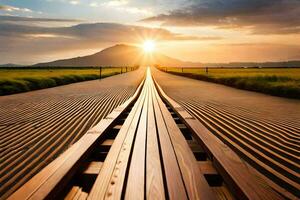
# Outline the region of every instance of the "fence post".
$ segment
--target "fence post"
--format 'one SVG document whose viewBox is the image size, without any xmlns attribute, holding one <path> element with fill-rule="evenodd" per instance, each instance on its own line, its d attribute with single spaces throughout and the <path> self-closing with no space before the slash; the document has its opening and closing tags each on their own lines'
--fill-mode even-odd
<svg viewBox="0 0 300 200">
<path fill-rule="evenodd" d="M 102 77 L 102 66 L 100 66 L 99 71 L 99 79 L 103 78 Z"/>
<path fill-rule="evenodd" d="M 182 68 L 182 74 L 183 72 L 183 66 Z"/>
<path fill-rule="evenodd" d="M 208 67 L 206 67 L 206 75 L 208 75 Z"/>
<path fill-rule="evenodd" d="M 122 73 L 122 66 L 121 68 L 121 75 Z"/>
</svg>

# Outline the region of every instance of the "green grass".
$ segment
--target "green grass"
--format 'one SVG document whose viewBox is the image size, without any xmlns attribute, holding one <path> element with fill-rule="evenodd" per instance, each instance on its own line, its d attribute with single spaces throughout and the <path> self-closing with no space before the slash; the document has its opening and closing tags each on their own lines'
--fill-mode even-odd
<svg viewBox="0 0 300 200">
<path fill-rule="evenodd" d="M 99 79 L 99 68 L 77 68 L 79 69 L 71 68 L 27 68 L 29 69 L 24 68 L 20 69 L 21 68 L 6 69 L 8 68 L 0 68 L 0 95 L 5 95 L 23 92 L 40 89 L 58 86 L 77 82 L 90 80 Z M 121 68 L 119 67 L 117 68 L 102 68 L 101 78 L 110 76 L 121 73 Z M 127 69 L 123 68 L 123 73 Z M 132 68 L 128 68 L 128 71 L 132 70 Z"/>
<path fill-rule="evenodd" d="M 260 68 L 232 69 L 233 68 L 225 69 L 213 69 L 209 68 L 207 74 L 205 69 L 192 69 L 188 68 L 183 70 L 183 73 L 181 68 L 168 68 L 167 71 L 170 73 L 183 76 L 206 81 L 218 83 L 242 89 L 254 91 L 268 94 L 272 95 L 277 96 L 300 99 L 300 68 L 270 68 L 268 69 L 264 68 L 258 69 Z M 163 67 L 162 70 L 165 70 Z"/>
</svg>

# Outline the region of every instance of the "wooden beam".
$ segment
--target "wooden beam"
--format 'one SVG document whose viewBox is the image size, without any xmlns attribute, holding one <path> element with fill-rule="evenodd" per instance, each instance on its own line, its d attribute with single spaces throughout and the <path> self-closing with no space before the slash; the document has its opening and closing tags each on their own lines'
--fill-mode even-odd
<svg viewBox="0 0 300 200">
<path fill-rule="evenodd" d="M 149 199 L 165 199 L 165 194 L 163 182 L 162 165 L 162 163 L 160 159 L 159 150 L 158 136 L 157 133 L 154 113 L 153 102 L 152 97 L 153 99 L 153 91 L 152 89 L 148 92 L 150 93 L 149 100 L 148 120 L 147 129 L 147 143 L 146 166 L 146 198 Z"/>
<path fill-rule="evenodd" d="M 158 104 L 162 113 L 162 116 L 168 131 L 167 133 L 171 140 L 176 156 L 177 161 L 182 175 L 185 186 L 189 199 L 215 199 L 215 196 L 212 191 L 204 177 L 199 168 L 196 160 L 193 153 L 190 148 L 183 135 L 179 129 L 165 105 L 159 96 L 159 95 L 155 89 L 155 93 L 157 100 Z"/>
<path fill-rule="evenodd" d="M 153 95 L 153 99 L 155 116 L 157 125 L 159 141 L 160 143 L 161 153 L 163 161 L 163 164 L 166 181 L 168 192 L 168 197 L 171 199 L 182 199 L 180 200 L 188 199 L 185 188 L 182 178 L 180 169 L 178 165 L 177 158 L 174 151 L 172 143 L 170 139 L 168 131 L 165 122 L 155 95 Z M 154 88 L 153 91 L 154 93 Z"/>
<path fill-rule="evenodd" d="M 254 170 L 234 152 L 226 145 L 222 142 L 215 136 L 200 122 L 192 116 L 176 102 L 165 94 L 161 87 L 156 83 L 158 90 L 161 95 L 171 106 L 174 110 L 181 118 L 185 122 L 186 126 L 193 130 L 195 138 L 204 145 L 209 154 L 213 156 L 214 167 L 216 167 L 233 194 L 240 199 L 281 199 L 283 198 L 265 181 L 261 177 L 260 173 L 254 173 Z"/>
<path fill-rule="evenodd" d="M 138 99 L 124 123 L 117 136 L 106 158 L 102 168 L 95 182 L 89 195 L 89 199 L 120 199 L 122 194 L 123 186 L 127 168 L 128 164 L 128 161 L 132 147 L 133 141 L 140 116 L 141 109 L 142 109 L 145 98 L 145 90 L 144 87 Z"/>
<path fill-rule="evenodd" d="M 129 168 L 127 182 L 126 186 L 125 199 L 143 199 L 145 194 L 145 191 L 144 191 L 146 179 L 145 174 L 146 150 L 147 118 L 148 109 L 149 91 L 149 87 L 151 86 L 146 85 L 146 97 L 143 105 L 143 109 L 141 111 L 141 116 L 139 121 L 134 143 L 132 155 Z"/>
</svg>

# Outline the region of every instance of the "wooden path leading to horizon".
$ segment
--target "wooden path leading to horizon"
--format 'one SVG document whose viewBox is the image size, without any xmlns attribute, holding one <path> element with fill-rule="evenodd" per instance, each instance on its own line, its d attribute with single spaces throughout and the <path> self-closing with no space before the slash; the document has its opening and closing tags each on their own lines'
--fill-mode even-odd
<svg viewBox="0 0 300 200">
<path fill-rule="evenodd" d="M 0 97 L 0 199 L 5 198 L 21 186 L 82 137 L 87 131 L 110 113 L 118 106 L 122 104 L 132 96 L 143 78 L 144 71 L 143 69 L 103 79 L 78 83 L 47 89 Z"/>
<path fill-rule="evenodd" d="M 154 69 L 153 72 L 155 78 L 158 83 L 167 94 L 194 117 L 200 121 L 208 130 L 226 144 L 245 160 L 266 177 L 270 183 L 282 193 L 284 193 L 290 198 L 300 198 L 300 101 L 296 100 L 277 97 L 241 90 L 217 84 L 200 81 L 165 73 Z"/>
<path fill-rule="evenodd" d="M 181 106 L 167 96 L 160 87 L 152 78 L 150 69 L 148 69 L 146 77 L 133 96 L 102 120 L 69 149 L 51 163 L 13 194 L 9 199 L 87 199 L 215 199 L 282 199 L 283 197 L 276 192 L 255 169 L 250 166 L 226 145 L 218 139 L 195 118 L 184 110 Z"/>
</svg>

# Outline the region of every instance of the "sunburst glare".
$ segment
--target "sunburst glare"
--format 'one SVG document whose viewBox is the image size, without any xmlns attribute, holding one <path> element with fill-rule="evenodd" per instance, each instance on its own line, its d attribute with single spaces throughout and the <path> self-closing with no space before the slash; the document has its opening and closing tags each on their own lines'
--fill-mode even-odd
<svg viewBox="0 0 300 200">
<path fill-rule="evenodd" d="M 146 40 L 143 44 L 143 49 L 146 53 L 150 53 L 154 51 L 156 46 L 155 41 L 151 40 Z"/>
</svg>

